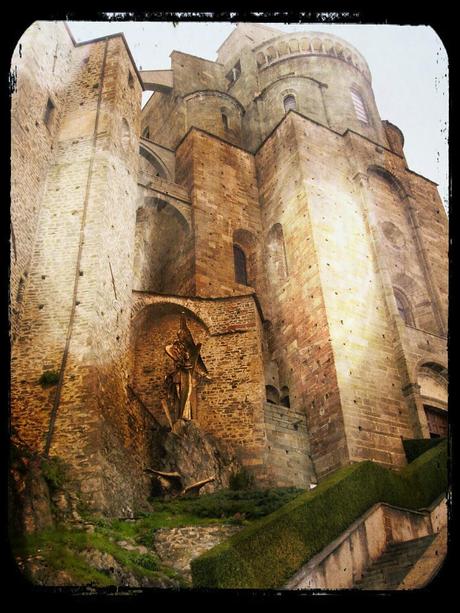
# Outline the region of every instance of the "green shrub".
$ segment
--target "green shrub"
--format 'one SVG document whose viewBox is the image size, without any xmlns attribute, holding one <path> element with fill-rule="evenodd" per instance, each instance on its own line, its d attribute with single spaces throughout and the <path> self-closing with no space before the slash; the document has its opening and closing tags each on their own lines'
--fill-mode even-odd
<svg viewBox="0 0 460 613">
<path fill-rule="evenodd" d="M 154 571 L 154 570 L 158 570 L 159 566 L 159 562 L 152 555 L 144 554 L 135 554 L 131 556 L 131 561 L 138 566 Z"/>
<path fill-rule="evenodd" d="M 408 463 L 412 462 L 414 460 L 422 454 L 434 447 L 444 440 L 444 438 L 436 438 L 434 439 L 406 439 L 402 440 L 405 453 Z"/>
<path fill-rule="evenodd" d="M 237 472 L 231 475 L 229 481 L 229 485 L 231 490 L 246 490 L 254 488 L 254 480 L 253 476 L 244 469 L 242 469 Z"/>
<path fill-rule="evenodd" d="M 49 387 L 57 384 L 59 380 L 59 373 L 55 371 L 45 371 L 40 377 L 38 381 L 41 386 L 42 384 L 42 387 Z"/>
<path fill-rule="evenodd" d="M 313 490 L 296 497 L 273 513 L 257 521 L 234 536 L 193 560 L 191 564 L 194 587 L 223 588 L 279 588 L 305 563 L 337 537 L 354 521 L 376 503 L 383 502 L 412 509 L 419 509 L 427 506 L 447 489 L 447 442 L 428 451 L 400 472 L 395 472 L 369 461 L 358 463 L 338 470 Z"/>
<path fill-rule="evenodd" d="M 293 487 L 287 488 L 273 488 L 262 490 L 223 490 L 210 494 L 203 495 L 197 498 L 191 497 L 165 502 L 158 502 L 154 504 L 156 512 L 168 512 L 174 515 L 186 514 L 204 518 L 231 518 L 238 514 L 243 515 L 250 520 L 262 517 L 271 513 L 304 491 Z"/>
</svg>

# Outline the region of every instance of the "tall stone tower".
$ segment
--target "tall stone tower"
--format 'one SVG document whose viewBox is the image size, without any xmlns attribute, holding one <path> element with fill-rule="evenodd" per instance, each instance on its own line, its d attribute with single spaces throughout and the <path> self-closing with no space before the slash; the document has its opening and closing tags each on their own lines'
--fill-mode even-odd
<svg viewBox="0 0 460 613">
<path fill-rule="evenodd" d="M 393 468 L 405 464 L 402 439 L 444 435 L 447 421 L 447 218 L 434 183 L 407 168 L 400 129 L 379 117 L 367 64 L 359 52 L 341 38 L 314 32 L 287 34 L 259 24 L 239 24 L 219 49 L 216 63 L 173 50 L 170 70 L 137 72 L 121 35 L 75 45 L 62 24 L 36 24 L 21 38 L 22 57 L 17 56 L 18 87 L 13 99 L 13 253 L 12 258 L 13 426 L 30 446 L 60 455 L 72 463 L 90 505 L 125 514 L 149 489 L 142 469 L 148 461 L 148 432 L 153 420 L 165 424 L 160 401 L 161 385 L 170 365 L 162 348 L 174 338 L 180 316 L 184 313 L 210 374 L 210 380 L 197 389 L 193 418 L 201 428 L 232 446 L 242 464 L 254 473 L 260 485 L 310 485 L 344 464 L 369 459 Z M 43 389 L 37 381 L 46 369 L 59 372 L 58 386 Z M 140 112 L 141 88 L 156 92 Z"/>
</svg>

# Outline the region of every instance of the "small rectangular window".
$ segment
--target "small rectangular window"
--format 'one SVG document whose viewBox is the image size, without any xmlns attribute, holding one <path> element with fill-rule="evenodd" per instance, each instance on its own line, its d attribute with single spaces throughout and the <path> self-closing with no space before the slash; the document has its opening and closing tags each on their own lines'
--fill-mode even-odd
<svg viewBox="0 0 460 613">
<path fill-rule="evenodd" d="M 364 102 L 359 92 L 355 89 L 351 89 L 351 95 L 353 103 L 356 116 L 359 120 L 367 124 L 369 123 L 369 119 Z"/>
</svg>

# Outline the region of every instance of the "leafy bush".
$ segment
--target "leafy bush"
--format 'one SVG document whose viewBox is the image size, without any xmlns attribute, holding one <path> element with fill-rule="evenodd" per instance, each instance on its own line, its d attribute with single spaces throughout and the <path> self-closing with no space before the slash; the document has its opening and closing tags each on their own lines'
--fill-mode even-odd
<svg viewBox="0 0 460 613">
<path fill-rule="evenodd" d="M 305 563 L 341 534 L 348 526 L 379 501 L 411 509 L 419 509 L 427 506 L 447 489 L 447 442 L 428 451 L 398 473 L 369 461 L 353 464 L 337 471 L 311 491 L 301 494 L 271 514 L 257 521 L 234 536 L 193 560 L 191 564 L 194 587 L 223 588 L 279 588 Z"/>
<path fill-rule="evenodd" d="M 254 479 L 252 475 L 248 473 L 245 469 L 242 469 L 237 472 L 231 475 L 229 481 L 229 485 L 231 490 L 246 490 L 254 488 Z"/>
<path fill-rule="evenodd" d="M 158 560 L 151 555 L 145 554 L 135 554 L 131 556 L 131 561 L 138 566 L 148 569 L 153 571 L 159 569 L 159 564 Z"/>
<path fill-rule="evenodd" d="M 167 502 L 161 502 L 155 503 L 155 510 L 159 512 L 166 511 L 172 514 L 187 514 L 204 518 L 234 518 L 238 514 L 250 520 L 262 517 L 274 511 L 303 492 L 305 491 L 291 486 L 287 488 L 273 488 L 261 490 L 223 490 L 210 494 L 203 495 L 197 498 L 193 497 L 183 498 Z"/>
<path fill-rule="evenodd" d="M 41 386 L 42 384 L 42 387 L 49 387 L 57 384 L 59 380 L 59 373 L 55 371 L 45 371 L 40 377 L 38 381 Z"/>
</svg>

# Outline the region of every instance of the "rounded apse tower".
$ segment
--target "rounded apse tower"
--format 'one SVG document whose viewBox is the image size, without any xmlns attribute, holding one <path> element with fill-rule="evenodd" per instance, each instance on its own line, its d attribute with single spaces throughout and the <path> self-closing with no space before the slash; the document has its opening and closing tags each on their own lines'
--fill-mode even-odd
<svg viewBox="0 0 460 613">
<path fill-rule="evenodd" d="M 223 45 L 219 51 L 218 61 L 223 63 L 228 83 L 227 93 L 241 102 L 245 109 L 243 121 L 243 145 L 252 151 L 260 144 L 288 111 L 292 109 L 311 119 L 340 133 L 350 129 L 381 145 L 388 146 L 386 131 L 378 112 L 372 88 L 371 75 L 366 60 L 353 46 L 339 37 L 319 32 L 299 32 L 276 35 L 276 31 L 272 31 L 272 37 L 252 45 L 249 36 L 242 36 L 239 45 Z"/>
</svg>

